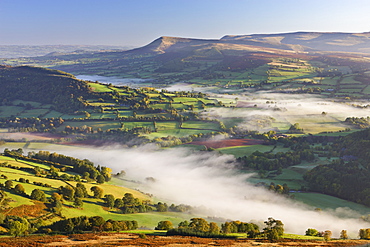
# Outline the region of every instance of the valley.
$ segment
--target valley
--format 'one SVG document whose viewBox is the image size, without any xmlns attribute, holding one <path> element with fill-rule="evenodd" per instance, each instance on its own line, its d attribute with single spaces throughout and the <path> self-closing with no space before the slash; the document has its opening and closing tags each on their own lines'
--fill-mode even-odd
<svg viewBox="0 0 370 247">
<path fill-rule="evenodd" d="M 368 60 L 367 34 L 317 33 L 299 33 L 272 35 L 226 36 L 218 40 L 209 40 L 162 37 L 143 47 L 125 51 L 106 51 L 56 54 L 34 57 L 0 59 L 0 85 L 3 89 L 0 104 L 0 149 L 4 150 L 0 158 L 0 186 L 6 195 L 1 198 L 1 224 L 4 234 L 11 234 L 11 221 L 23 222 L 24 217 L 37 233 L 80 233 L 93 230 L 95 216 L 101 217 L 100 231 L 113 231 L 113 226 L 135 221 L 136 227 L 116 227 L 114 231 L 147 230 L 148 239 L 163 233 L 153 230 L 161 222 L 170 221 L 176 233 L 194 236 L 218 236 L 244 238 L 253 236 L 263 242 L 273 229 L 280 233 L 274 240 L 285 238 L 301 238 L 310 227 L 322 232 L 310 240 L 324 240 L 326 231 L 330 230 L 333 238 L 343 238 L 343 229 L 351 239 L 357 239 L 360 229 L 369 229 L 370 204 L 367 177 L 370 170 L 368 165 L 369 131 L 370 64 Z M 244 223 L 249 227 L 259 226 L 258 234 L 250 230 L 234 230 Z M 46 196 L 41 201 L 30 196 L 36 188 Z M 69 219 L 75 226 L 70 228 L 57 226 Z M 88 191 L 82 196 L 74 196 L 82 185 Z M 201 222 L 207 230 L 189 227 Z M 96 197 L 95 187 L 101 188 L 104 193 Z M 114 203 L 118 200 L 131 201 L 123 205 Z M 268 227 L 271 216 L 276 228 Z M 87 227 L 80 225 L 80 221 L 90 222 Z M 370 239 L 364 232 L 361 239 Z M 284 233 L 279 229 L 282 221 Z M 71 164 L 69 159 L 78 161 Z M 329 44 L 339 42 L 336 46 Z"/>
</svg>

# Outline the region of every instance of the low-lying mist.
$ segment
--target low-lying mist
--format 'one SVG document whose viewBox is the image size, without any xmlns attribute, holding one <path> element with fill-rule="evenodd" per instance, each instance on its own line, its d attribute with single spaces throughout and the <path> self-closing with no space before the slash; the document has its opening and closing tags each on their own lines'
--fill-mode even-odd
<svg viewBox="0 0 370 247">
<path fill-rule="evenodd" d="M 248 183 L 245 179 L 250 175 L 238 173 L 234 168 L 235 161 L 234 157 L 229 155 L 223 155 L 213 152 L 196 152 L 183 148 L 160 150 L 154 146 L 148 145 L 143 147 L 133 148 L 109 147 L 102 149 L 83 149 L 79 151 L 64 151 L 63 153 L 80 158 L 87 158 L 98 164 L 111 167 L 115 173 L 124 170 L 128 179 L 132 179 L 142 182 L 138 185 L 138 189 L 151 194 L 167 203 L 184 204 L 207 208 L 206 216 L 219 217 L 234 220 L 262 222 L 269 217 L 282 220 L 285 225 L 286 232 L 304 234 L 308 228 L 314 228 L 322 231 L 330 229 L 335 237 L 341 230 L 346 229 L 352 237 L 356 237 L 359 229 L 369 227 L 368 223 L 358 220 L 360 216 L 357 212 L 344 208 L 339 208 L 335 210 L 318 212 L 313 208 L 267 191 L 267 190 Z M 154 178 L 155 182 L 146 182 L 148 177 Z"/>
<path fill-rule="evenodd" d="M 348 117 L 366 117 L 370 115 L 370 107 L 362 108 L 357 106 L 365 105 L 367 102 L 355 102 L 349 103 L 337 102 L 318 96 L 307 94 L 284 94 L 280 93 L 258 92 L 260 93 L 249 94 L 242 96 L 237 96 L 238 104 L 236 108 L 212 108 L 203 113 L 203 116 L 220 119 L 227 118 L 242 118 L 244 121 L 237 126 L 249 130 L 266 131 L 282 127 L 286 128 L 295 123 L 299 123 L 307 133 L 316 133 L 324 131 L 338 131 L 349 127 L 341 122 Z M 274 123 L 269 127 L 263 126 L 263 121 L 267 121 L 271 117 Z M 220 95 L 219 97 L 235 99 L 236 95 Z"/>
</svg>

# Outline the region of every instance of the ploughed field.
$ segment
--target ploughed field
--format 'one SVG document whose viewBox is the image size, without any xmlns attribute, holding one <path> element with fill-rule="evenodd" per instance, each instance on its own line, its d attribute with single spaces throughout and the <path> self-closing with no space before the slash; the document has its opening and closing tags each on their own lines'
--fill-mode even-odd
<svg viewBox="0 0 370 247">
<path fill-rule="evenodd" d="M 227 139 L 223 140 L 217 140 L 199 141 L 195 141 L 188 143 L 190 144 L 199 145 L 203 145 L 207 147 L 208 148 L 223 148 L 227 147 L 244 146 L 257 145 L 262 144 L 265 142 L 263 140 L 251 139 Z"/>
</svg>

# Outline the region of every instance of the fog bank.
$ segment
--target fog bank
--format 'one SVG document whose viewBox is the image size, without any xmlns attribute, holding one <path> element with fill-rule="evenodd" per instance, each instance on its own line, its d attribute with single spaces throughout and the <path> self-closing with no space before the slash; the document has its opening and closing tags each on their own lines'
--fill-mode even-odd
<svg viewBox="0 0 370 247">
<path fill-rule="evenodd" d="M 140 148 L 127 149 L 116 147 L 111 147 L 104 149 L 87 149 L 82 152 L 67 151 L 62 153 L 80 158 L 87 158 L 98 164 L 111 167 L 115 173 L 124 170 L 128 179 L 133 179 L 141 182 L 139 189 L 160 198 L 165 202 L 178 204 L 182 203 L 200 207 L 205 206 L 208 210 L 207 216 L 221 217 L 233 220 L 252 221 L 263 221 L 270 217 L 282 220 L 288 233 L 304 234 L 308 228 L 314 228 L 320 231 L 331 230 L 334 236 L 339 236 L 339 232 L 344 229 L 348 230 L 352 237 L 356 237 L 359 229 L 369 227 L 368 223 L 357 220 L 360 215 L 348 209 L 340 208 L 326 212 L 317 212 L 312 208 L 275 194 L 246 182 L 247 174 L 238 174 L 233 168 L 235 160 L 231 155 L 221 155 L 211 152 L 193 152 L 183 148 L 159 150 L 154 146 L 145 146 Z M 146 184 L 146 177 L 153 177 L 156 181 Z"/>
</svg>

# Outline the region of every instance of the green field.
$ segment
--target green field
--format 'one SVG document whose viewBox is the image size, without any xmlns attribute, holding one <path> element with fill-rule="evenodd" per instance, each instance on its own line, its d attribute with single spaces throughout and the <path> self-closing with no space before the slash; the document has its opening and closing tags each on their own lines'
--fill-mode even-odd
<svg viewBox="0 0 370 247">
<path fill-rule="evenodd" d="M 281 175 L 269 177 L 267 178 L 260 178 L 257 174 L 252 177 L 248 178 L 248 182 L 255 184 L 260 183 L 264 183 L 269 186 L 271 182 L 282 185 L 287 184 L 290 189 L 295 190 L 299 190 L 303 184 L 304 187 L 307 184 L 303 181 L 302 176 L 302 174 L 289 169 L 283 169 L 283 173 Z"/>
<path fill-rule="evenodd" d="M 104 93 L 105 92 L 112 92 L 112 89 L 108 88 L 107 85 L 95 83 L 89 83 L 90 87 L 94 90 L 93 91 Z"/>
<path fill-rule="evenodd" d="M 7 117 L 16 116 L 20 114 L 21 112 L 25 110 L 25 108 L 24 107 L 14 106 L 0 106 L 0 117 Z"/>
<path fill-rule="evenodd" d="M 359 204 L 331 196 L 317 193 L 293 193 L 296 200 L 298 200 L 306 204 L 316 208 L 327 209 L 335 209 L 339 207 L 342 208 L 348 208 L 358 212 L 359 213 L 363 215 L 366 215 L 370 213 L 370 208 Z"/>
<path fill-rule="evenodd" d="M 209 122 L 193 121 L 187 121 L 182 124 L 182 128 L 197 129 L 211 130 L 218 131 L 220 130 L 219 127 L 220 126 L 216 123 Z"/>
<path fill-rule="evenodd" d="M 256 151 L 265 152 L 271 151 L 273 147 L 272 146 L 264 145 L 252 145 L 248 146 L 237 146 L 231 147 L 219 148 L 216 150 L 220 152 L 223 154 L 230 154 L 236 157 L 239 157 L 251 155 L 252 153 Z"/>
</svg>

